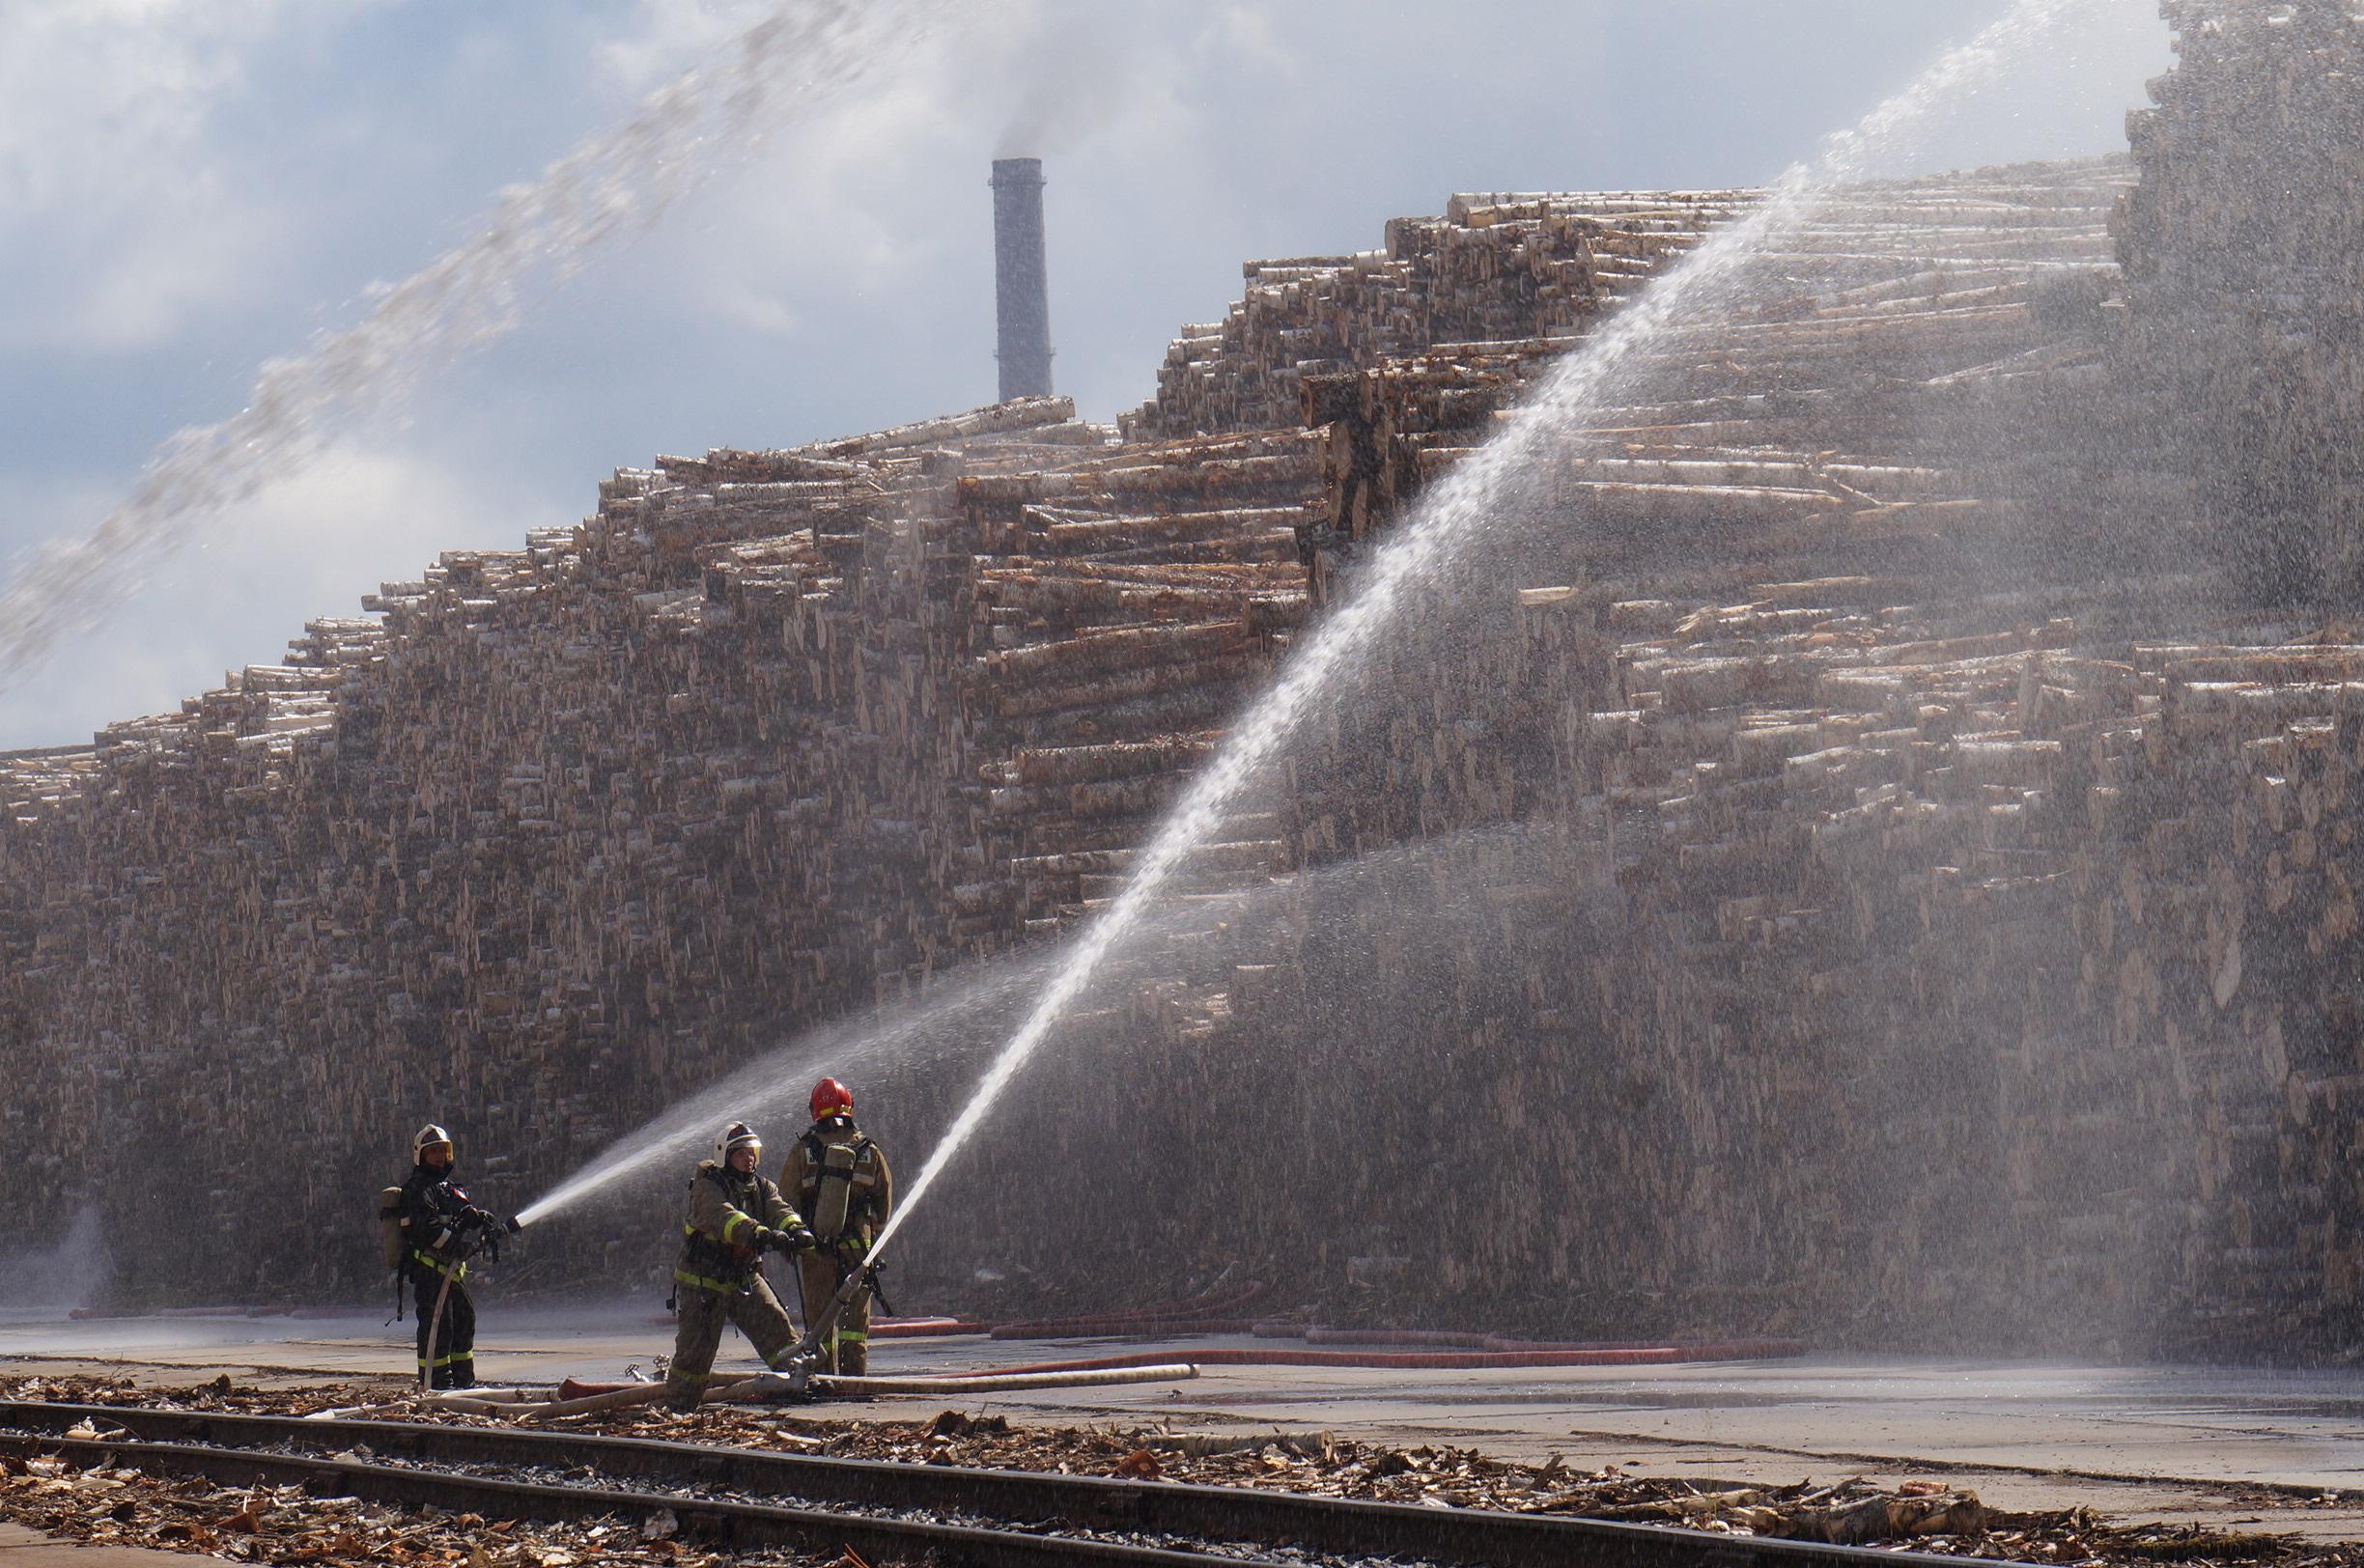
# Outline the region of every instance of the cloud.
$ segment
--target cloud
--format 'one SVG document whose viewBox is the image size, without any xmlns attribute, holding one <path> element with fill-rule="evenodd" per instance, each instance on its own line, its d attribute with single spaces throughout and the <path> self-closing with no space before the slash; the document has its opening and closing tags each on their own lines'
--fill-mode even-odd
<svg viewBox="0 0 2364 1568">
<path fill-rule="evenodd" d="M 595 58 L 601 69 L 626 90 L 636 95 L 698 64 L 702 58 L 728 43 L 777 9 L 777 0 L 638 0 L 631 19 L 621 31 L 596 47 Z"/>
<path fill-rule="evenodd" d="M 1268 11 L 1250 5 L 1236 4 L 1224 6 L 1199 36 L 1198 48 L 1232 65 L 1255 70 L 1287 81 L 1297 81 L 1301 75 L 1301 62 L 1283 40 Z"/>
<path fill-rule="evenodd" d="M 330 434 L 358 415 L 394 406 L 427 378 L 444 376 L 456 360 L 510 334 L 522 310 L 597 251 L 653 220 L 723 160 L 777 124 L 834 111 L 840 99 L 893 64 L 910 31 L 907 15 L 878 0 L 824 0 L 783 12 L 748 34 L 743 47 L 653 92 L 630 120 L 583 142 L 530 183 L 508 188 L 476 233 L 380 296 L 360 324 L 318 339 L 307 355 L 265 363 L 242 411 L 209 426 L 184 428 L 167 442 L 126 502 L 83 539 L 43 547 L 0 590 L 0 660 L 12 676 L 35 666 L 59 637 L 127 591 L 127 570 L 168 553 L 203 532 L 218 512 L 242 506 L 261 484 L 309 461 Z M 810 71 L 809 84 L 790 80 L 791 68 Z"/>
<path fill-rule="evenodd" d="M 778 137 L 755 152 L 746 167 L 701 197 L 699 214 L 651 240 L 674 289 L 693 313 L 784 340 L 845 325 L 830 308 L 856 298 L 903 298 L 928 285 L 948 246 L 973 243 L 957 205 L 966 191 L 982 211 L 985 169 L 970 139 L 974 105 L 965 100 L 961 71 L 940 39 L 918 41 L 859 96 L 829 106 L 824 123 L 808 133 Z M 914 202 L 914 186 L 931 194 Z"/>
<path fill-rule="evenodd" d="M 266 193 L 225 177 L 218 159 L 217 118 L 248 92 L 251 64 L 304 10 L 296 0 L 250 0 L 240 5 L 189 7 L 159 0 L 23 0 L 0 11 L 0 231 L 17 237 L 0 282 L 21 299 L 29 291 L 39 308 L 11 310 L 18 344 L 79 343 L 105 351 L 163 339 L 190 318 L 252 288 L 257 266 L 286 230 L 287 218 Z M 27 235 L 42 237 L 38 248 L 20 245 Z"/>
<path fill-rule="evenodd" d="M 725 322 L 761 336 L 784 339 L 796 338 L 807 325 L 807 319 L 778 294 L 728 282 L 716 292 L 709 304 L 716 314 Z"/>
</svg>

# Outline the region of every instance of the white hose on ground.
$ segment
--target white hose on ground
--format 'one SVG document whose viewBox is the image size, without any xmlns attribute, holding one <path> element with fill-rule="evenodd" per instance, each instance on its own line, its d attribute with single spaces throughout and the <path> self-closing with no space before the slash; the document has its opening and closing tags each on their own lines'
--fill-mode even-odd
<svg viewBox="0 0 2364 1568">
<path fill-rule="evenodd" d="M 654 1402 L 664 1394 L 666 1386 L 661 1382 L 572 1399 L 554 1400 L 549 1403 L 525 1408 L 516 1413 L 523 1419 L 537 1420 L 586 1414 Z M 710 1385 L 709 1397 L 718 1397 Z"/>
</svg>

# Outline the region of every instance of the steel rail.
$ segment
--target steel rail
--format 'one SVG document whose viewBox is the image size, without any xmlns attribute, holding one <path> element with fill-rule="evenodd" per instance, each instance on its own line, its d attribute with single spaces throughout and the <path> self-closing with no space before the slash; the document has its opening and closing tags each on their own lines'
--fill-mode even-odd
<svg viewBox="0 0 2364 1568">
<path fill-rule="evenodd" d="M 0 1401 L 0 1426 L 54 1434 L 82 1423 L 118 1427 L 145 1441 L 254 1445 L 275 1443 L 408 1456 L 432 1462 L 591 1470 L 605 1476 L 707 1487 L 751 1496 L 785 1496 L 809 1503 L 921 1511 L 1012 1521 L 1062 1521 L 1085 1529 L 1291 1548 L 1341 1557 L 1396 1556 L 1494 1565 L 1579 1565 L 1583 1568 L 1962 1568 L 1958 1557 L 1553 1516 L 1312 1497 L 1278 1490 L 861 1460 L 602 1435 L 366 1420 L 324 1420 L 127 1407 Z M 109 1446 L 102 1438 L 78 1440 L 88 1449 Z M 648 1505 L 684 1507 L 672 1498 Z"/>
<path fill-rule="evenodd" d="M 1069 1568 L 1082 1563 L 1116 1568 L 1302 1568 L 1268 1557 L 1165 1549 L 1005 1528 L 940 1524 L 593 1485 L 532 1482 L 372 1463 L 179 1443 L 0 1433 L 0 1451 L 66 1454 L 113 1468 L 133 1468 L 158 1475 L 196 1475 L 226 1485 L 299 1485 L 320 1494 L 503 1519 L 570 1521 L 673 1513 L 681 1536 L 728 1552 L 774 1546 L 820 1555 L 851 1549 L 880 1560 L 904 1560 L 912 1555 L 984 1568 Z"/>
</svg>

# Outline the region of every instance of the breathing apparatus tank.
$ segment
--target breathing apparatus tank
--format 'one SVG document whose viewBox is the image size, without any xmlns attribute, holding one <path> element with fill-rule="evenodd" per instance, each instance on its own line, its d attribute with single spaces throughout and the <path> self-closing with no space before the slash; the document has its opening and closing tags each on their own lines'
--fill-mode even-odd
<svg viewBox="0 0 2364 1568">
<path fill-rule="evenodd" d="M 383 1261 L 388 1270 L 400 1270 L 406 1258 L 407 1250 L 405 1231 L 400 1218 L 400 1204 L 404 1189 L 398 1185 L 381 1189 L 378 1210 L 379 1230 Z"/>
<path fill-rule="evenodd" d="M 816 1184 L 807 1221 L 817 1241 L 826 1246 L 838 1241 L 846 1232 L 860 1150 L 852 1138 L 841 1141 L 824 1141 L 820 1143 Z"/>
</svg>

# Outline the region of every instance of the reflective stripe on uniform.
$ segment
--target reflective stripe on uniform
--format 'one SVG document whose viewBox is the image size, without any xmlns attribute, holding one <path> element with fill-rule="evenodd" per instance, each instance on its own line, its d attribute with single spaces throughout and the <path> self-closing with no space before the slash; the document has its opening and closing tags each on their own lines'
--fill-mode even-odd
<svg viewBox="0 0 2364 1568">
<path fill-rule="evenodd" d="M 724 1223 L 722 1239 L 727 1244 L 741 1225 L 754 1225 L 755 1221 L 745 1213 L 733 1210 Z"/>
<path fill-rule="evenodd" d="M 724 1281 L 693 1274 L 678 1266 L 673 1272 L 673 1278 L 677 1283 L 690 1285 L 718 1294 L 732 1294 L 742 1289 L 741 1283 Z"/>
<path fill-rule="evenodd" d="M 439 1274 L 447 1274 L 455 1281 L 464 1280 L 466 1274 L 467 1265 L 464 1262 L 453 1264 L 439 1260 L 426 1250 L 413 1248 L 412 1260 Z"/>
<path fill-rule="evenodd" d="M 464 1361 L 472 1361 L 472 1350 L 457 1352 L 430 1361 L 424 1358 L 418 1362 L 422 1370 L 433 1368 L 438 1369 L 454 1365 Z"/>
</svg>

